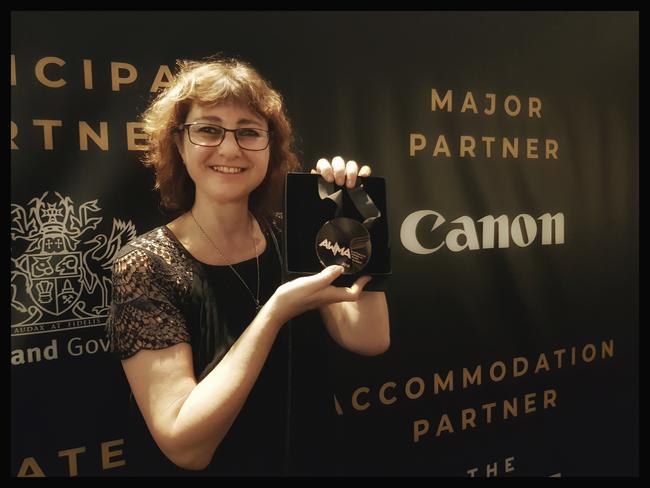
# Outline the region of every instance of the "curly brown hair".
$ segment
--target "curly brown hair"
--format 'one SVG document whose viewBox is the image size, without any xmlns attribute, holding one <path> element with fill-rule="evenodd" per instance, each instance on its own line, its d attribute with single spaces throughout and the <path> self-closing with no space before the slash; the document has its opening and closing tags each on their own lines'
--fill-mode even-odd
<svg viewBox="0 0 650 488">
<path fill-rule="evenodd" d="M 238 59 L 213 56 L 202 61 L 178 60 L 176 76 L 172 84 L 157 95 L 142 115 L 144 130 L 149 139 L 147 149 L 142 160 L 145 165 L 155 170 L 155 189 L 160 191 L 161 206 L 164 210 L 178 215 L 189 210 L 194 203 L 195 187 L 182 161 L 174 139 L 176 128 L 183 123 L 194 102 L 212 104 L 233 100 L 245 104 L 268 121 L 269 129 L 272 133 L 269 164 L 265 179 L 250 195 L 249 208 L 255 216 L 267 218 L 270 223 L 274 213 L 280 209 L 284 177 L 288 171 L 298 171 L 303 170 L 293 149 L 294 142 L 291 124 L 285 111 L 281 95 L 248 63 Z"/>
</svg>

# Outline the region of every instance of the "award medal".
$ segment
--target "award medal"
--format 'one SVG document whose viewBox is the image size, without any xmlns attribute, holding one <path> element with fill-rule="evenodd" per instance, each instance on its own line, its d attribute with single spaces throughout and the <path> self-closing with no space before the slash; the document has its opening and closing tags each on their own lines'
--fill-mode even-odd
<svg viewBox="0 0 650 488">
<path fill-rule="evenodd" d="M 317 256 L 322 266 L 341 265 L 344 269 L 343 274 L 351 275 L 361 272 L 370 260 L 372 248 L 369 230 L 375 221 L 381 214 L 361 183 L 351 190 L 345 187 L 337 189 L 333 183 L 326 182 L 323 178 L 319 178 L 318 187 L 320 198 L 330 200 L 336 204 L 335 218 L 329 220 L 321 228 L 317 234 L 315 243 Z M 351 218 L 340 216 L 343 212 L 343 194 L 344 190 L 359 213 L 364 218 L 363 222 Z"/>
<path fill-rule="evenodd" d="M 366 227 L 356 220 L 344 217 L 339 217 L 326 222 L 316 235 L 316 253 L 321 264 L 325 267 L 332 265 L 341 265 L 344 269 L 343 274 L 354 274 L 360 272 L 366 265 L 370 259 L 371 253 L 371 242 L 370 235 Z"/>
</svg>

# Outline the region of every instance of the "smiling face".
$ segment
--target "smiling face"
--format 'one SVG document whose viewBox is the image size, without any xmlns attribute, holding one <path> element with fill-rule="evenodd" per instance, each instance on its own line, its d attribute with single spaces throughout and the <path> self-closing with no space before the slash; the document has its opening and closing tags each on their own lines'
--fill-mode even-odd
<svg viewBox="0 0 650 488">
<path fill-rule="evenodd" d="M 196 186 L 196 199 L 207 199 L 216 203 L 227 203 L 248 202 L 248 197 L 264 180 L 269 165 L 270 145 L 262 151 L 251 151 L 240 148 L 233 132 L 227 132 L 220 146 L 210 147 L 194 145 L 189 139 L 186 129 L 179 136 L 177 145 L 190 177 Z M 228 129 L 249 128 L 268 130 L 268 124 L 265 119 L 242 103 L 235 101 L 227 101 L 212 106 L 193 104 L 184 122 L 188 124 L 198 122 L 218 125 Z M 241 172 L 234 168 L 242 168 Z"/>
</svg>

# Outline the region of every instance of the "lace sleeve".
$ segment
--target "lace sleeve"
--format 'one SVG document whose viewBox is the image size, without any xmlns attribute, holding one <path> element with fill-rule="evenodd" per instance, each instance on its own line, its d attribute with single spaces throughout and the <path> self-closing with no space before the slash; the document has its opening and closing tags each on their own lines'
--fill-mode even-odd
<svg viewBox="0 0 650 488">
<path fill-rule="evenodd" d="M 135 249 L 125 254 L 117 257 L 113 264 L 113 298 L 106 326 L 107 336 L 110 342 L 111 351 L 121 359 L 127 359 L 143 349 L 154 350 L 162 349 L 183 342 L 189 342 L 189 333 L 185 319 L 178 307 L 181 298 L 178 289 L 178 282 L 166 263 L 142 249 Z"/>
</svg>

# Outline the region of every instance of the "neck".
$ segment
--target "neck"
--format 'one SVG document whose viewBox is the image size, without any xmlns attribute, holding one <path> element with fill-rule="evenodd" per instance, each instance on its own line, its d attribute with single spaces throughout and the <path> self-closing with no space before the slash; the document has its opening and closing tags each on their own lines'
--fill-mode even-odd
<svg viewBox="0 0 650 488">
<path fill-rule="evenodd" d="M 235 203 L 230 203 L 215 205 L 200 205 L 196 200 L 193 206 L 191 212 L 202 229 L 213 239 L 218 236 L 223 240 L 235 240 L 239 238 L 246 238 L 250 239 L 251 233 L 251 221 L 247 204 Z"/>
</svg>

